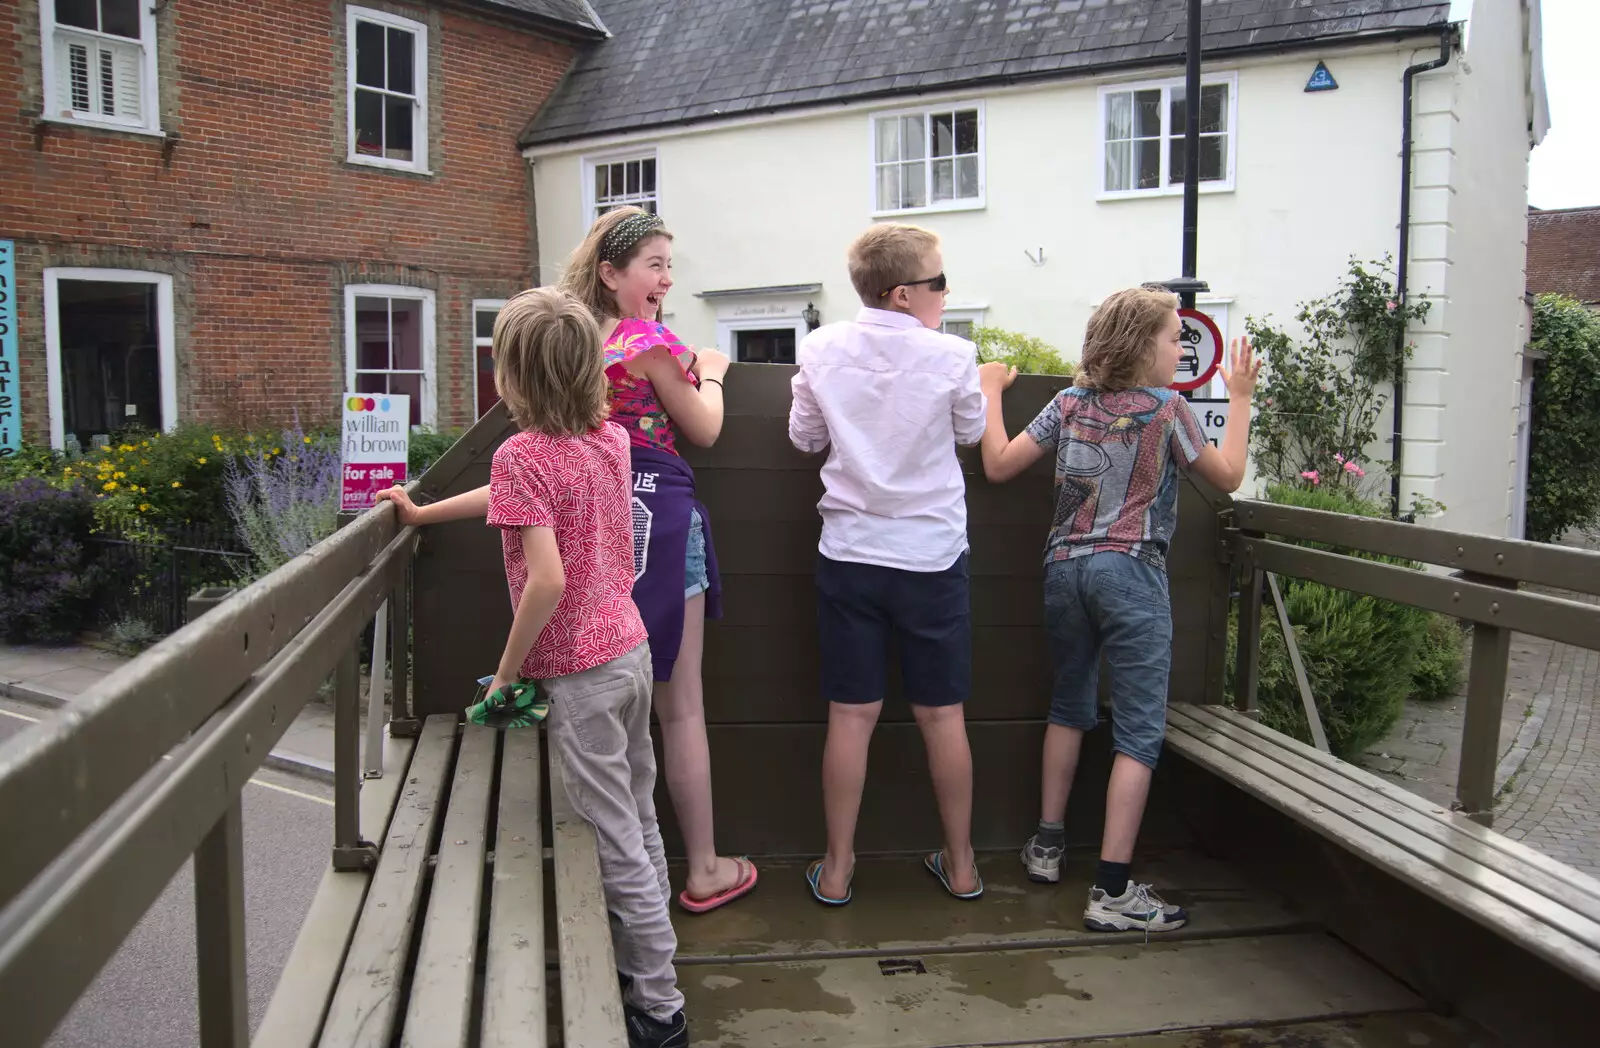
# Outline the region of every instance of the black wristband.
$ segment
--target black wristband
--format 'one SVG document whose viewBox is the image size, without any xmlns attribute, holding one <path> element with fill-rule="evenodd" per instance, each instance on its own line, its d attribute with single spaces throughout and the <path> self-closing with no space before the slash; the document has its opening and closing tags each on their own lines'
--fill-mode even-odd
<svg viewBox="0 0 1600 1048">
<path fill-rule="evenodd" d="M 725 391 L 725 387 L 721 379 L 714 378 L 702 378 L 700 384 L 713 383 L 717 385 Z"/>
</svg>

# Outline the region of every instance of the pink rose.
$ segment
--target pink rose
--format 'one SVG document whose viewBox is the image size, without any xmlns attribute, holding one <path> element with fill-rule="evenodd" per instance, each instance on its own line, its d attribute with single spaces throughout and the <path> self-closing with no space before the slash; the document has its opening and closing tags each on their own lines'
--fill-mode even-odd
<svg viewBox="0 0 1600 1048">
<path fill-rule="evenodd" d="M 1320 476 L 1318 472 L 1314 470 L 1308 470 L 1301 473 L 1302 478 L 1309 480 L 1314 485 L 1320 484 Z"/>
</svg>

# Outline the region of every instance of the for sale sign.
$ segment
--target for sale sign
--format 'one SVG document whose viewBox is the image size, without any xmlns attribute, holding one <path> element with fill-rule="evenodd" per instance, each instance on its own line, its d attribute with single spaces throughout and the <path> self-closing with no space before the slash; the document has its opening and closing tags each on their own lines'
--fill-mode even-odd
<svg viewBox="0 0 1600 1048">
<path fill-rule="evenodd" d="M 341 511 L 357 512 L 372 508 L 376 503 L 376 492 L 406 483 L 409 451 L 409 395 L 346 393 L 343 400 L 341 439 L 342 459 Z"/>
</svg>

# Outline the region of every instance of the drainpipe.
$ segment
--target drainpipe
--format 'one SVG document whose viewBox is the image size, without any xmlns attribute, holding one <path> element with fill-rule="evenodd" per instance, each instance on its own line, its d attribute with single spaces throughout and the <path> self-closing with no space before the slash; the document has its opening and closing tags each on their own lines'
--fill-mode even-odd
<svg viewBox="0 0 1600 1048">
<path fill-rule="evenodd" d="M 1403 305 L 1407 302 L 1410 230 L 1414 79 L 1417 74 L 1441 68 L 1449 62 L 1454 32 L 1453 27 L 1447 26 L 1440 33 L 1440 56 L 1436 59 L 1407 67 L 1403 75 L 1403 95 L 1400 204 L 1397 273 L 1397 302 Z M 1403 322 L 1396 336 L 1396 360 L 1394 377 L 1391 488 L 1392 513 L 1397 519 L 1400 515 L 1401 481 L 1403 449 L 1403 405 L 1405 390 L 1405 362 L 1406 328 Z"/>
</svg>

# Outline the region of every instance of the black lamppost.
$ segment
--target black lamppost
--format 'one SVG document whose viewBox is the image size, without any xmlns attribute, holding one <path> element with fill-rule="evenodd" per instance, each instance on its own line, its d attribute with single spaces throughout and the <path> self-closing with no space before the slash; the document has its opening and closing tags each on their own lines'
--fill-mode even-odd
<svg viewBox="0 0 1600 1048">
<path fill-rule="evenodd" d="M 1197 267 L 1200 97 L 1201 91 L 1201 0 L 1188 0 L 1188 21 L 1186 45 L 1185 144 L 1182 250 L 1182 276 L 1161 283 L 1179 296 L 1184 308 L 1194 308 L 1196 293 L 1209 291 L 1208 283 L 1196 277 Z"/>
</svg>

